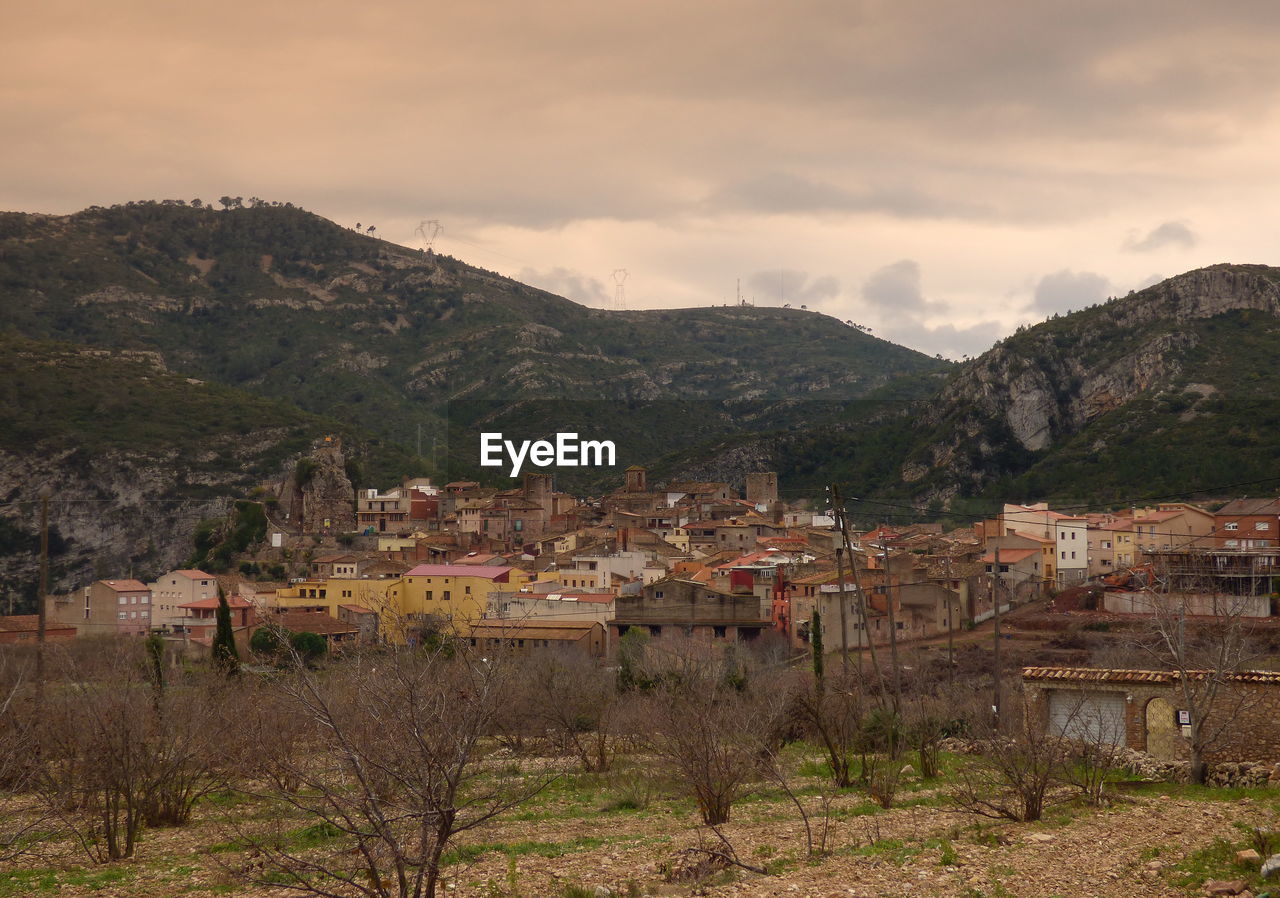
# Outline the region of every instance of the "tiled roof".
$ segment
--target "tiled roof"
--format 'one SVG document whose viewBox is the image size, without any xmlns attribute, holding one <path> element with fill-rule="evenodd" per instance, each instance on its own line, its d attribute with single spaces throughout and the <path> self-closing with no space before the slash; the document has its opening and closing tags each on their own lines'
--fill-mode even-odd
<svg viewBox="0 0 1280 898">
<path fill-rule="evenodd" d="M 217 608 L 220 601 L 216 598 L 209 598 L 179 605 L 180 608 L 197 609 L 208 609 Z M 250 602 L 238 595 L 228 597 L 228 606 L 232 609 L 245 609 L 254 607 Z"/>
<path fill-rule="evenodd" d="M 1031 556 L 1040 554 L 1041 550 L 1037 548 L 1002 548 L 1000 551 L 1000 564 L 1015 563 L 1026 559 Z M 995 563 L 995 554 L 994 550 L 983 556 L 982 561 L 986 563 Z"/>
<path fill-rule="evenodd" d="M 1153 683 L 1165 684 L 1175 682 L 1181 677 L 1177 671 L 1077 668 L 1029 667 L 1022 670 L 1022 677 L 1026 680 L 1050 680 L 1055 681 Z M 1228 679 L 1239 682 L 1280 683 L 1280 671 L 1240 671 L 1224 675 Z M 1190 675 L 1196 679 L 1203 679 L 1210 675 L 1210 671 L 1190 671 Z"/>
<path fill-rule="evenodd" d="M 297 611 L 281 613 L 275 619 L 281 626 L 292 632 L 312 632 L 322 636 L 353 633 L 358 632 L 358 628 L 334 618 L 324 612 L 316 612 Z"/>
<path fill-rule="evenodd" d="M 171 573 L 184 576 L 190 579 L 203 580 L 213 580 L 213 576 L 200 570 L 186 569 L 178 569 Z"/>
<path fill-rule="evenodd" d="M 119 592 L 130 592 L 137 591 L 144 592 L 149 591 L 149 587 L 137 580 L 131 579 L 105 579 L 98 582 L 103 583 L 113 590 Z"/>
<path fill-rule="evenodd" d="M 465 577 L 493 580 L 501 578 L 513 570 L 513 567 L 489 565 L 439 565 L 423 564 L 415 567 L 408 571 L 406 577 L 427 576 Z"/>
</svg>

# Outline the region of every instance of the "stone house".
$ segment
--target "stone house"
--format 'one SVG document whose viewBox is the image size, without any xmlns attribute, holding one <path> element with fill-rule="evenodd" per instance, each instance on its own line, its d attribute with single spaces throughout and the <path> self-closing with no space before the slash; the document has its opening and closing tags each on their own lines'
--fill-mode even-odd
<svg viewBox="0 0 1280 898">
<path fill-rule="evenodd" d="M 1188 720 L 1178 672 L 1170 671 L 1035 667 L 1021 671 L 1027 717 L 1043 730 L 1095 742 L 1120 745 L 1148 753 L 1165 762 L 1188 759 Z M 1243 671 L 1227 675 L 1204 725 L 1214 737 L 1206 747 L 1205 758 L 1208 763 L 1235 761 L 1280 762 L 1280 671 Z"/>
<path fill-rule="evenodd" d="M 770 601 L 748 591 L 739 593 L 718 589 L 705 583 L 673 577 L 668 577 L 645 586 L 636 595 L 620 595 L 615 602 L 615 617 L 610 623 L 609 641 L 613 646 L 630 628 L 645 630 L 654 638 L 683 636 L 714 641 L 734 641 L 751 640 L 772 626 Z"/>
</svg>

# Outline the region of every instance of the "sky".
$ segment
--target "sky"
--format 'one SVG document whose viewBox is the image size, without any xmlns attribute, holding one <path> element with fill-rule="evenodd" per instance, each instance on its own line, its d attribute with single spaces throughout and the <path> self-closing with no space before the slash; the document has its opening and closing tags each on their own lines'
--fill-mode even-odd
<svg viewBox="0 0 1280 898">
<path fill-rule="evenodd" d="M 420 222 L 440 222 L 435 249 L 593 306 L 613 307 L 619 269 L 626 308 L 705 306 L 745 299 L 759 305 L 800 305 L 869 327 L 878 336 L 951 359 L 980 353 L 1018 326 L 1117 296 L 1189 269 L 1219 262 L 1280 263 L 1280 3 L 1184 2 L 833 0 L 648 0 L 504 2 L 242 2 L 9 2 L 0 39 L 0 210 L 59 213 L 132 200 L 240 196 L 292 202 L 349 226 L 373 224 L 382 238 L 418 247 Z"/>
</svg>

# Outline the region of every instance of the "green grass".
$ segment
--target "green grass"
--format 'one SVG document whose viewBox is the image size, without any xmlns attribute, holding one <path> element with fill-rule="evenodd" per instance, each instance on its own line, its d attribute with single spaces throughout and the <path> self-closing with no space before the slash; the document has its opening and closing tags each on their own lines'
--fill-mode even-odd
<svg viewBox="0 0 1280 898">
<path fill-rule="evenodd" d="M 1255 865 L 1237 863 L 1235 859 L 1236 852 L 1248 846 L 1219 837 L 1209 845 L 1192 853 L 1171 868 L 1166 874 L 1174 885 L 1186 888 L 1197 888 L 1207 879 L 1243 879 L 1256 893 L 1261 883 L 1259 871 Z"/>
<path fill-rule="evenodd" d="M 509 843 L 479 843 L 456 846 L 446 851 L 442 858 L 442 865 L 447 866 L 462 863 L 473 863 L 485 854 L 492 852 L 499 853 L 512 857 L 534 855 L 546 858 L 557 858 L 574 851 L 597 847 L 608 843 L 607 839 L 596 837 L 583 837 L 566 842 L 552 842 L 524 841 Z"/>
<path fill-rule="evenodd" d="M 137 869 L 129 866 L 111 866 L 105 868 L 89 870 L 79 867 L 61 871 L 49 869 L 22 869 L 0 874 L 0 897 L 5 898 L 22 896 L 46 892 L 56 892 L 72 887 L 96 891 L 120 885 L 133 879 L 137 874 Z"/>
</svg>

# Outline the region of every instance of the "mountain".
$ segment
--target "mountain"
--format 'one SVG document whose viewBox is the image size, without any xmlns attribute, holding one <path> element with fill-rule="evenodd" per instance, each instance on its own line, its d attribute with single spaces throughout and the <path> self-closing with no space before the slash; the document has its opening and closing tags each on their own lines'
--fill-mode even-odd
<svg viewBox="0 0 1280 898">
<path fill-rule="evenodd" d="M 850 403 L 818 427 L 726 442 L 691 454 L 684 475 L 709 474 L 718 459 L 749 458 L 751 465 L 773 465 L 794 486 L 816 487 L 836 477 L 849 483 L 851 495 L 910 503 L 918 508 L 989 509 L 994 501 L 1051 499 L 1062 503 L 1105 504 L 1151 495 L 1202 496 L 1203 489 L 1275 477 L 1274 460 L 1280 450 L 1280 376 L 1270 362 L 1280 354 L 1280 268 L 1223 264 L 1189 272 L 1130 295 L 1020 330 L 978 358 L 955 369 L 935 396 L 924 401 Z"/>
<path fill-rule="evenodd" d="M 0 516 L 0 582 L 32 584 L 32 501 L 41 482 L 52 482 L 59 498 L 52 509 L 59 553 L 56 581 L 83 579 L 96 555 L 99 575 L 126 573 L 131 565 L 151 573 L 187 557 L 192 525 L 293 462 L 323 433 L 342 433 L 366 461 L 363 485 L 384 485 L 427 466 L 415 453 L 454 457 L 478 428 L 540 428 L 578 421 L 620 434 L 620 464 L 654 459 L 728 434 L 800 427 L 832 403 L 898 387 L 915 395 L 933 391 L 950 364 L 884 341 L 827 316 L 794 309 L 730 307 L 624 312 L 591 309 L 453 259 L 376 240 L 285 203 L 231 204 L 224 210 L 169 200 L 90 209 L 68 216 L 0 212 L 0 332 L 7 348 L 0 422 L 0 497 L 9 504 Z"/>
<path fill-rule="evenodd" d="M 155 352 L 107 350 L 0 335 L 0 559 L 0 594 L 29 599 L 35 595 L 39 489 L 51 487 L 51 584 L 66 588 L 93 578 L 148 571 L 176 563 L 192 554 L 191 534 L 200 520 L 226 515 L 232 498 L 248 494 L 261 484 L 286 478 L 295 459 L 327 435 L 345 439 L 375 476 L 396 476 L 413 462 L 407 454 L 335 420 L 304 412 L 289 404 L 169 372 Z"/>
</svg>

